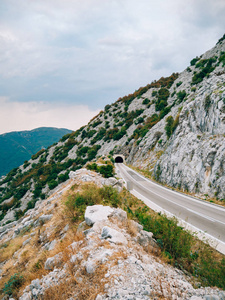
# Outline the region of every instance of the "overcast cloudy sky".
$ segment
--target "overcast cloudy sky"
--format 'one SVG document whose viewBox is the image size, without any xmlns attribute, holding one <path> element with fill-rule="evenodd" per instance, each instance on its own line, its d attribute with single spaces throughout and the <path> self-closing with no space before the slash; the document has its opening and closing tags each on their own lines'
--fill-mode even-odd
<svg viewBox="0 0 225 300">
<path fill-rule="evenodd" d="M 193 57 L 200 55 L 214 46 L 218 40 L 225 32 L 225 0 L 115 0 L 0 0 L 0 133 L 16 130 L 28 130 L 43 126 L 62 127 L 74 130 L 85 124 L 106 105 L 150 82 L 163 76 L 168 76 L 173 72 L 179 72 L 185 69 Z"/>
</svg>

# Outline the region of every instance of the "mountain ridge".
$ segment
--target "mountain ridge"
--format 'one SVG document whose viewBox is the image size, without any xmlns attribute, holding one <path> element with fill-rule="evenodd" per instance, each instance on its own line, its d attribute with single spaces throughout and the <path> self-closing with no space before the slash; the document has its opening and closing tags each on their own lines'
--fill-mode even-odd
<svg viewBox="0 0 225 300">
<path fill-rule="evenodd" d="M 19 166 L 26 160 L 30 159 L 32 155 L 43 148 L 46 148 L 56 142 L 64 135 L 73 131 L 66 129 L 62 128 L 46 127 L 40 127 L 32 130 L 16 131 L 5 133 L 0 135 L 0 176 L 6 174 L 12 169 Z"/>
</svg>

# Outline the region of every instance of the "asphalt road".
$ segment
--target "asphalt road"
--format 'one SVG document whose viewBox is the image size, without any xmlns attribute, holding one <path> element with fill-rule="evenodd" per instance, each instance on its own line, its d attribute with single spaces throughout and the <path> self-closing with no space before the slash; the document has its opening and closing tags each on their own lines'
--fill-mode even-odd
<svg viewBox="0 0 225 300">
<path fill-rule="evenodd" d="M 175 216 L 185 224 L 188 229 L 201 233 L 203 239 L 208 239 L 215 244 L 215 248 L 219 251 L 225 254 L 225 207 L 224 207 L 191 197 L 184 194 L 173 191 L 151 181 L 121 163 L 116 164 L 118 176 L 123 178 L 131 192 L 146 203 L 151 208 L 157 211 L 161 211 L 171 215 Z"/>
</svg>

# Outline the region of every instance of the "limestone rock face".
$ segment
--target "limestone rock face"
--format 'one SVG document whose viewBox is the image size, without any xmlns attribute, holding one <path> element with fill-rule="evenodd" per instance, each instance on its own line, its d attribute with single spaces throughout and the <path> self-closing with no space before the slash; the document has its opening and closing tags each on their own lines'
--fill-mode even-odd
<svg viewBox="0 0 225 300">
<path fill-rule="evenodd" d="M 183 108 L 180 114 L 179 124 L 175 132 L 168 142 L 168 146 L 154 168 L 155 176 L 158 170 L 158 179 L 174 187 L 179 187 L 192 192 L 207 194 L 211 196 L 215 195 L 224 198 L 225 194 L 225 138 L 224 134 L 225 130 L 225 91 L 221 90 L 223 93 L 215 93 L 219 83 L 225 82 L 225 76 L 221 76 L 220 81 L 213 77 L 208 79 L 205 84 L 198 92 L 194 100 L 188 102 Z"/>
</svg>

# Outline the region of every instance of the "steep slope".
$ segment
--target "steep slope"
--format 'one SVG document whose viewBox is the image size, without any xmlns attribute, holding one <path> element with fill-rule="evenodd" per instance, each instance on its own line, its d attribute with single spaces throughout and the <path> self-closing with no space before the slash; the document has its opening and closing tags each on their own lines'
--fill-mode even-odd
<svg viewBox="0 0 225 300">
<path fill-rule="evenodd" d="M 192 60 L 190 66 L 180 74 L 173 74 L 169 77 L 159 79 L 127 96 L 119 99 L 111 105 L 106 105 L 105 109 L 85 126 L 77 131 L 63 137 L 59 143 L 36 155 L 28 162 L 18 168 L 13 170 L 1 180 L 0 185 L 2 214 L 0 216 L 2 224 L 19 217 L 29 208 L 34 206 L 37 200 L 43 199 L 52 193 L 58 184 L 68 179 L 69 172 L 79 169 L 89 161 L 105 155 L 112 159 L 112 155 L 118 153 L 123 154 L 127 163 L 149 170 L 155 179 L 168 185 L 192 192 L 216 197 L 222 201 L 225 197 L 225 165 L 224 161 L 225 153 L 225 139 L 224 135 L 225 121 L 225 35 L 215 47 L 200 57 Z"/>
<path fill-rule="evenodd" d="M 116 178 L 104 179 L 98 174 L 85 169 L 81 169 L 71 173 L 71 179 L 57 189 L 54 194 L 44 201 L 38 201 L 35 208 L 27 211 L 24 217 L 19 220 L 0 228 L 0 293 L 1 299 L 24 300 L 32 299 L 57 300 L 66 299 L 75 300 L 132 299 L 224 299 L 225 295 L 224 273 L 224 264 L 223 257 L 208 247 L 193 239 L 171 220 L 170 221 L 147 209 L 143 203 L 118 186 L 119 192 L 111 187 Z M 146 218 L 156 220 L 157 226 L 148 226 L 143 230 L 143 225 L 146 227 Z M 142 225 L 133 220 L 134 216 L 142 220 Z M 162 228 L 168 228 L 162 234 Z M 173 267 L 174 257 L 176 267 Z M 191 271 L 194 277 L 186 271 Z M 161 251 L 158 245 L 163 246 Z M 209 285 L 218 287 L 209 288 Z"/>
<path fill-rule="evenodd" d="M 0 135 L 0 176 L 7 174 L 10 170 L 21 165 L 24 161 L 30 159 L 32 155 L 43 148 L 46 148 L 59 140 L 63 136 L 66 134 L 71 133 L 71 130 L 45 127 L 42 127 L 29 131 L 11 132 Z"/>
</svg>

